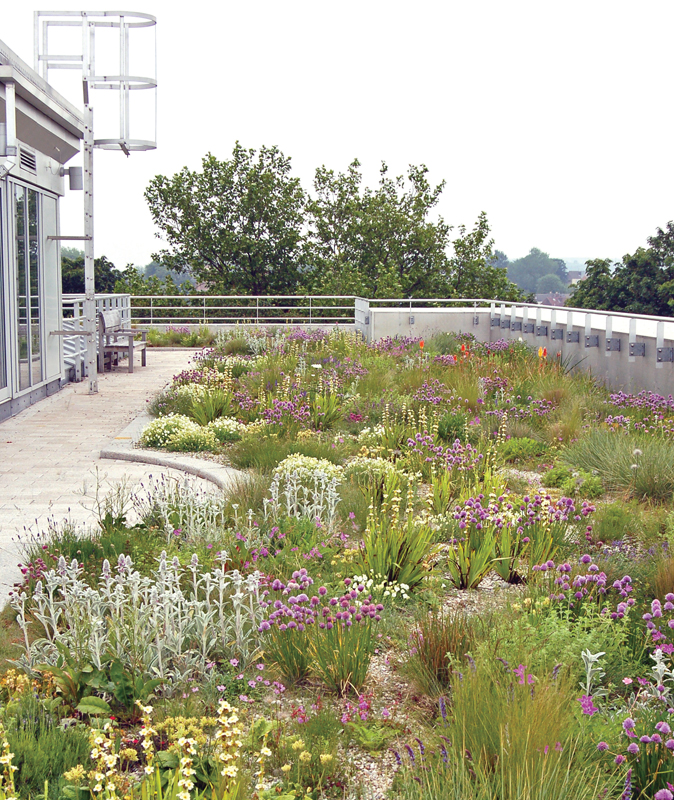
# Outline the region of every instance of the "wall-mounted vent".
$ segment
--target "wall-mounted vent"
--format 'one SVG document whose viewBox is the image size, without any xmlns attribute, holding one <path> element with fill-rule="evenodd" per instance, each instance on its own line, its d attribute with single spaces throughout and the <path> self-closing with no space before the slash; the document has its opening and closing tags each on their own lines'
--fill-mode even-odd
<svg viewBox="0 0 674 800">
<path fill-rule="evenodd" d="M 20 150 L 20 164 L 21 168 L 36 175 L 37 173 L 37 160 L 36 155 L 34 152 L 27 150 L 22 147 Z"/>
</svg>

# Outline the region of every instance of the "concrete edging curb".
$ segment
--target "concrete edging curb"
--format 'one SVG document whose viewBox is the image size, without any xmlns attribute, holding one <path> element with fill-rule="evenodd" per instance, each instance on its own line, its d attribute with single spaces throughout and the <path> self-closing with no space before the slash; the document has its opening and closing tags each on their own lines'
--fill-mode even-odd
<svg viewBox="0 0 674 800">
<path fill-rule="evenodd" d="M 148 413 L 142 413 L 131 422 L 108 447 L 102 449 L 99 455 L 101 459 L 123 460 L 132 462 L 149 464 L 182 471 L 213 483 L 219 488 L 224 490 L 230 486 L 234 477 L 242 474 L 238 470 L 191 457 L 182 457 L 152 450 L 138 449 L 134 447 L 139 438 L 143 428 L 152 418 Z"/>
</svg>

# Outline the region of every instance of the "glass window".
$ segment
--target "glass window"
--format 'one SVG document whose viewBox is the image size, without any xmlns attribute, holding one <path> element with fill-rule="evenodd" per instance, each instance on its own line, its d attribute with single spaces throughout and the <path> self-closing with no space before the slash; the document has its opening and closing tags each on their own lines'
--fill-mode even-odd
<svg viewBox="0 0 674 800">
<path fill-rule="evenodd" d="M 41 298 L 39 224 L 39 196 L 37 192 L 18 185 L 14 185 L 15 248 L 17 289 L 16 293 L 17 303 L 19 392 L 41 382 L 43 377 L 42 361 Z"/>
<path fill-rule="evenodd" d="M 19 386 L 20 392 L 30 387 L 29 357 L 29 341 L 28 292 L 26 262 L 26 207 L 25 197 L 26 191 L 23 186 L 15 185 L 14 190 L 14 213 L 16 233 L 16 265 L 17 287 L 16 292 L 17 306 Z"/>
<path fill-rule="evenodd" d="M 28 189 L 28 201 L 29 261 L 30 328 L 31 358 L 31 385 L 35 385 L 41 382 L 42 378 L 41 318 L 40 314 L 41 296 L 41 285 L 39 265 L 39 247 L 38 192 Z"/>
</svg>

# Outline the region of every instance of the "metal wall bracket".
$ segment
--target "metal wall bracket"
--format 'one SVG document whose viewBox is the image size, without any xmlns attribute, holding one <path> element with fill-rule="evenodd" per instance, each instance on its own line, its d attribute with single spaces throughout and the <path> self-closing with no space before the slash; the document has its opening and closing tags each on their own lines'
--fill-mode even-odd
<svg viewBox="0 0 674 800">
<path fill-rule="evenodd" d="M 511 325 L 511 320 L 507 319 L 502 319 L 500 325 L 501 329 L 509 329 Z"/>
<path fill-rule="evenodd" d="M 641 342 L 631 342 L 629 345 L 629 356 L 634 357 L 638 356 L 643 357 L 645 356 L 645 343 Z"/>
<path fill-rule="evenodd" d="M 541 325 L 536 327 L 536 335 L 539 336 L 547 336 L 548 334 L 548 326 L 546 325 Z"/>
<path fill-rule="evenodd" d="M 473 322 L 474 326 L 478 326 L 480 321 L 478 314 L 473 317 Z"/>
<path fill-rule="evenodd" d="M 522 322 L 520 321 L 515 321 L 511 323 L 511 330 L 514 331 L 521 331 L 522 329 Z"/>
<path fill-rule="evenodd" d="M 585 348 L 598 347 L 599 345 L 599 335 L 585 335 Z"/>
<path fill-rule="evenodd" d="M 365 316 L 365 325 L 369 325 L 370 323 L 370 316 L 368 315 L 369 316 Z"/>
<path fill-rule="evenodd" d="M 606 351 L 621 351 L 621 340 L 615 337 L 611 337 L 606 339 Z"/>
<path fill-rule="evenodd" d="M 491 318 L 491 327 L 499 327 L 501 322 L 500 316 L 495 316 Z"/>
<path fill-rule="evenodd" d="M 550 333 L 552 341 L 553 340 L 563 340 L 563 329 L 559 328 L 553 328 Z"/>
<path fill-rule="evenodd" d="M 657 347 L 657 363 L 670 362 L 674 362 L 674 348 L 670 347 Z"/>
<path fill-rule="evenodd" d="M 567 343 L 570 343 L 579 342 L 580 338 L 579 340 L 580 335 L 579 331 L 567 331 L 567 340 L 566 338 Z"/>
<path fill-rule="evenodd" d="M 415 316 L 411 315 L 409 318 L 409 323 L 410 325 L 414 325 L 415 323 Z"/>
<path fill-rule="evenodd" d="M 523 332 L 526 333 L 534 333 L 535 326 L 534 323 L 525 323 L 523 326 Z"/>
</svg>

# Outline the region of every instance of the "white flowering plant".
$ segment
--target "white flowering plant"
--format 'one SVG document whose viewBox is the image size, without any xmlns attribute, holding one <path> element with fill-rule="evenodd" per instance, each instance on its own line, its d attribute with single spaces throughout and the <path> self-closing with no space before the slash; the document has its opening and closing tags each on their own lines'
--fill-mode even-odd
<svg viewBox="0 0 674 800">
<path fill-rule="evenodd" d="M 143 430 L 138 443 L 141 447 L 156 448 L 166 448 L 172 436 L 178 433 L 185 431 L 193 430 L 199 427 L 196 423 L 187 416 L 176 414 L 169 414 L 165 416 L 159 417 L 148 424 Z"/>
<path fill-rule="evenodd" d="M 354 575 L 352 579 L 353 584 L 359 587 L 363 586 L 365 592 L 371 595 L 374 601 L 384 603 L 388 601 L 395 602 L 404 602 L 410 599 L 410 587 L 404 583 L 399 583 L 393 580 L 389 581 L 382 573 L 370 574 Z"/>
<path fill-rule="evenodd" d="M 281 479 L 285 479 L 292 475 L 296 475 L 299 480 L 304 481 L 313 481 L 314 477 L 319 473 L 330 479 L 334 479 L 341 483 L 344 473 L 344 468 L 325 459 L 320 459 L 300 454 L 292 454 L 278 464 L 274 472 Z"/>
<path fill-rule="evenodd" d="M 239 441 L 246 430 L 246 426 L 235 419 L 230 417 L 221 417 L 214 420 L 207 425 L 207 429 L 211 431 L 220 443 L 233 442 Z"/>
</svg>

